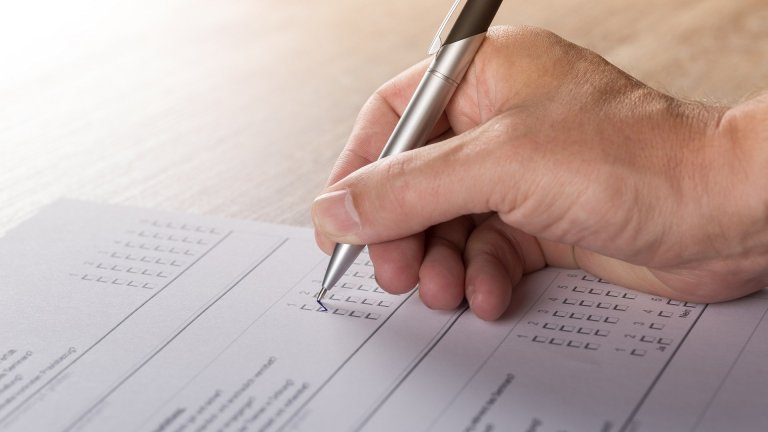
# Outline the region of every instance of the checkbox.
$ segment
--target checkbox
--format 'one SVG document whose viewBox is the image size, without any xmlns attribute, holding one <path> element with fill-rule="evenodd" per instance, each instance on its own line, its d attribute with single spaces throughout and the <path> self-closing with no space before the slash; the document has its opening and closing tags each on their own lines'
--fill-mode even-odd
<svg viewBox="0 0 768 432">
<path fill-rule="evenodd" d="M 610 309 L 612 305 L 611 303 L 599 302 L 596 307 L 602 309 Z"/>
<path fill-rule="evenodd" d="M 668 305 L 675 306 L 679 306 L 683 303 L 680 301 L 669 299 L 667 302 Z"/>
<path fill-rule="evenodd" d="M 610 331 L 602 329 L 599 329 L 595 331 L 595 335 L 597 336 L 606 337 L 610 334 Z"/>
<path fill-rule="evenodd" d="M 551 323 L 545 323 L 543 326 L 543 328 L 551 330 L 553 330 L 557 329 L 557 324 Z"/>
<path fill-rule="evenodd" d="M 531 339 L 535 342 L 539 343 L 543 343 L 547 341 L 548 339 L 544 337 L 540 336 L 535 336 Z"/>
<path fill-rule="evenodd" d="M 647 336 L 643 335 L 645 336 L 641 336 L 640 340 L 641 342 L 652 343 L 656 341 L 656 337 L 651 336 Z"/>
<path fill-rule="evenodd" d="M 360 299 L 359 297 L 352 296 L 348 296 L 345 300 L 345 302 L 355 303 L 359 303 Z"/>
<path fill-rule="evenodd" d="M 576 305 L 578 301 L 575 299 L 571 299 L 567 298 L 563 300 L 563 303 L 569 305 Z"/>
<path fill-rule="evenodd" d="M 636 299 L 637 295 L 634 293 L 626 293 L 621 297 L 632 300 L 635 299 Z"/>
<path fill-rule="evenodd" d="M 589 290 L 590 295 L 591 294 L 598 295 L 602 295 L 604 291 L 602 289 L 594 288 L 593 288 Z"/>
<path fill-rule="evenodd" d="M 564 339 L 556 338 L 552 338 L 549 342 L 550 344 L 559 346 L 564 344 L 565 342 L 565 340 Z"/>
<path fill-rule="evenodd" d="M 642 349 L 634 349 L 631 351 L 631 355 L 640 357 L 645 356 L 646 352 L 646 350 Z"/>
<path fill-rule="evenodd" d="M 563 325 L 560 327 L 560 331 L 567 332 L 573 332 L 575 331 L 575 327 L 570 325 Z"/>
<path fill-rule="evenodd" d="M 692 308 L 696 308 L 697 306 L 697 304 L 686 302 L 684 304 L 685 307 Z"/>
<path fill-rule="evenodd" d="M 581 341 L 569 341 L 567 344 L 567 346 L 577 348 L 581 348 L 583 344 Z"/>
<path fill-rule="evenodd" d="M 628 306 L 626 305 L 618 304 L 614 306 L 614 310 L 622 311 L 626 311 L 628 308 Z"/>
<path fill-rule="evenodd" d="M 591 321 L 598 322 L 603 320 L 603 317 L 600 315 L 589 315 L 587 318 L 588 321 Z"/>
<path fill-rule="evenodd" d="M 369 313 L 364 317 L 367 319 L 373 320 L 377 320 L 380 318 L 380 314 L 374 313 Z"/>
<path fill-rule="evenodd" d="M 578 303 L 582 306 L 591 307 L 594 305 L 594 302 L 590 300 L 583 300 Z"/>
<path fill-rule="evenodd" d="M 573 288 L 573 291 L 579 293 L 585 293 L 587 289 L 585 287 L 581 287 L 577 286 Z"/>
<path fill-rule="evenodd" d="M 333 314 L 340 315 L 347 315 L 348 311 L 349 310 L 338 308 L 333 310 Z M 321 310 L 322 312 L 322 307 Z"/>
<path fill-rule="evenodd" d="M 609 291 L 611 290 L 607 291 L 605 295 L 609 297 L 619 297 L 620 295 L 620 293 L 615 291 Z"/>
<path fill-rule="evenodd" d="M 590 328 L 583 328 L 583 327 L 578 329 L 578 333 L 587 335 L 591 335 L 592 334 L 594 330 Z"/>
<path fill-rule="evenodd" d="M 587 343 L 586 343 L 584 348 L 588 350 L 592 350 L 594 351 L 598 349 L 599 349 L 600 345 L 601 344 L 589 342 Z"/>
<path fill-rule="evenodd" d="M 554 316 L 559 317 L 563 317 L 563 318 L 568 316 L 567 312 L 556 310 L 553 314 Z"/>
<path fill-rule="evenodd" d="M 383 301 L 383 300 L 378 302 L 378 306 L 385 307 L 390 307 L 392 303 L 388 301 Z"/>
<path fill-rule="evenodd" d="M 658 316 L 666 318 L 669 318 L 673 316 L 672 312 L 664 311 L 660 311 L 658 314 Z"/>
<path fill-rule="evenodd" d="M 665 326 L 664 324 L 660 323 L 651 323 L 649 327 L 651 329 L 658 330 L 662 330 Z"/>
<path fill-rule="evenodd" d="M 662 345 L 669 345 L 673 343 L 672 339 L 668 338 L 659 338 L 658 343 Z"/>
<path fill-rule="evenodd" d="M 570 318 L 575 319 L 579 319 L 579 320 L 584 318 L 585 314 L 581 313 L 571 313 L 570 316 Z"/>
<path fill-rule="evenodd" d="M 369 299 L 365 298 L 367 299 L 363 299 L 362 304 L 374 306 L 372 305 L 375 305 L 375 300 Z"/>
<path fill-rule="evenodd" d="M 355 317 L 360 318 L 358 317 L 363 317 L 365 314 L 363 312 L 357 311 L 353 311 L 349 313 L 349 316 Z"/>
<path fill-rule="evenodd" d="M 615 324 L 619 322 L 619 318 L 615 317 L 606 317 L 605 322 L 611 324 Z"/>
</svg>

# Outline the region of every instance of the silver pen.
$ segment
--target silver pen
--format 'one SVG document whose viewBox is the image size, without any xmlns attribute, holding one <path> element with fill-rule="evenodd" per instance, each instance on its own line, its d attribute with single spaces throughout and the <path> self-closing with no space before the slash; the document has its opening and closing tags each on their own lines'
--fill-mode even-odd
<svg viewBox="0 0 768 432">
<path fill-rule="evenodd" d="M 462 0 L 455 0 L 431 44 L 428 54 L 435 55 L 433 59 L 384 148 L 379 159 L 423 146 L 426 142 L 484 40 L 487 31 L 503 0 L 466 0 L 445 41 L 441 37 L 446 27 Z M 317 296 L 318 303 L 325 309 L 322 300 L 326 293 L 335 285 L 354 262 L 365 246 L 361 245 L 336 244 Z"/>
</svg>

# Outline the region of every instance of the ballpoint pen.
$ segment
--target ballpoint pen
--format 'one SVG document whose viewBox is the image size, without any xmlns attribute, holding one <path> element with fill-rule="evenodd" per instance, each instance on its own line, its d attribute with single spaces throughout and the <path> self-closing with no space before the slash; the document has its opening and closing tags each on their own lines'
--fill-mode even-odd
<svg viewBox="0 0 768 432">
<path fill-rule="evenodd" d="M 441 37 L 448 23 L 462 0 L 455 0 L 430 46 L 428 55 L 435 54 L 432 61 L 386 144 L 379 159 L 417 148 L 424 145 L 484 40 L 487 31 L 503 0 L 466 0 L 445 41 Z M 335 247 L 317 296 L 318 303 L 325 309 L 322 300 L 324 296 L 340 279 L 353 263 L 365 246 L 339 243 Z"/>
</svg>

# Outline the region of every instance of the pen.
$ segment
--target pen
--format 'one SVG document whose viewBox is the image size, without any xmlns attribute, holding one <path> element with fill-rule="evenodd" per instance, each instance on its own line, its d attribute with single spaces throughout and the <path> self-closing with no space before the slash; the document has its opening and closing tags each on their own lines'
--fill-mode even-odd
<svg viewBox="0 0 768 432">
<path fill-rule="evenodd" d="M 435 54 L 432 61 L 391 135 L 378 159 L 417 148 L 424 145 L 484 40 L 487 30 L 503 0 L 466 0 L 445 41 L 440 37 L 462 0 L 455 0 L 430 46 L 428 55 Z M 340 279 L 353 263 L 365 246 L 339 243 L 335 247 L 317 296 L 317 301 L 323 309 L 327 310 L 322 302 L 323 297 Z"/>
</svg>

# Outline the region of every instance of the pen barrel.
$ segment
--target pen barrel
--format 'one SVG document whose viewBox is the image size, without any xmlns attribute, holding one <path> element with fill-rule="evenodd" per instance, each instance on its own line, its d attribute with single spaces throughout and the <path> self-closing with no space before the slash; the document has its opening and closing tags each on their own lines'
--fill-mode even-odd
<svg viewBox="0 0 768 432">
<path fill-rule="evenodd" d="M 485 38 L 485 32 L 450 44 L 443 45 L 437 53 L 407 106 L 382 152 L 380 158 L 414 149 L 423 146 L 430 137 L 439 119 Z"/>
</svg>

